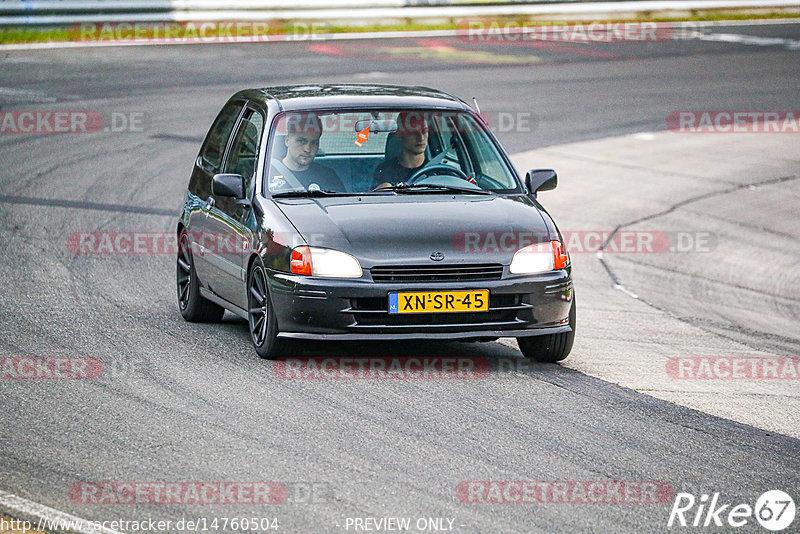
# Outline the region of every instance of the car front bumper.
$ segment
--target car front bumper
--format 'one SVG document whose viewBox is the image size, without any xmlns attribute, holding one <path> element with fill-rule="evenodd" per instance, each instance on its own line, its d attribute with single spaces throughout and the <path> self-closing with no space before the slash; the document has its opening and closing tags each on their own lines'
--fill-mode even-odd
<svg viewBox="0 0 800 534">
<path fill-rule="evenodd" d="M 502 279 L 489 281 L 377 283 L 364 277 L 357 279 L 320 278 L 288 274 L 280 271 L 268 271 L 270 292 L 278 324 L 280 338 L 325 340 L 472 339 L 506 337 L 522 337 L 569 332 L 568 318 L 573 296 L 573 287 L 569 269 L 534 275 L 510 276 L 506 268 Z M 398 291 L 489 290 L 489 312 L 388 314 L 388 293 Z"/>
</svg>

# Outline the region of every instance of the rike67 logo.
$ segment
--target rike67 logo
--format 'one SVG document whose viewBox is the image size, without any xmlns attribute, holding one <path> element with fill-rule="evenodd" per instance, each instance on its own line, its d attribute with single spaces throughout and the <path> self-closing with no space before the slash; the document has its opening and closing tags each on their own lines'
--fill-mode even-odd
<svg viewBox="0 0 800 534">
<path fill-rule="evenodd" d="M 783 531 L 793 523 L 796 513 L 796 506 L 791 496 L 781 490 L 769 490 L 757 498 L 755 506 L 745 503 L 736 504 L 726 503 L 720 499 L 720 493 L 702 494 L 698 500 L 692 493 L 678 492 L 672 507 L 667 525 L 670 528 L 674 526 L 685 527 L 723 527 L 727 529 L 745 526 L 754 518 L 764 528 L 771 531 Z"/>
</svg>

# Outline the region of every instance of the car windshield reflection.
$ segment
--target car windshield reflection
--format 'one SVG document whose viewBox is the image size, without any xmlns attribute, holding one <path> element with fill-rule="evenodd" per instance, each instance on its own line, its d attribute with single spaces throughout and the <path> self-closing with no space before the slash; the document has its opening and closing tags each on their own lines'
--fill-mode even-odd
<svg viewBox="0 0 800 534">
<path fill-rule="evenodd" d="M 455 111 L 405 110 L 364 110 L 341 112 L 296 112 L 283 114 L 275 123 L 267 172 L 267 187 L 272 196 L 323 196 L 327 194 L 385 194 L 403 191 L 476 193 L 489 192 L 519 192 L 518 182 L 487 130 L 471 113 Z"/>
</svg>

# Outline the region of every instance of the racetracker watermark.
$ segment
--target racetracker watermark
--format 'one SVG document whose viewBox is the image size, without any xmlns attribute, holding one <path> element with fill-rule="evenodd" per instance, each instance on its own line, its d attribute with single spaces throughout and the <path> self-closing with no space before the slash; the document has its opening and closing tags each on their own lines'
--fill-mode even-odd
<svg viewBox="0 0 800 534">
<path fill-rule="evenodd" d="M 624 230 L 616 231 L 562 231 L 564 243 L 570 253 L 596 253 L 602 249 L 604 253 L 709 253 L 717 248 L 717 234 L 704 231 L 654 231 Z M 74 232 L 66 238 L 66 247 L 73 255 L 175 255 L 178 251 L 179 234 L 173 232 L 115 231 L 111 232 Z M 455 235 L 451 241 L 453 250 L 458 253 L 475 254 L 512 253 L 527 246 L 550 241 L 549 233 L 530 231 L 500 231 L 461 232 Z M 201 246 L 203 252 L 225 255 L 236 255 L 248 250 L 252 243 L 250 239 L 236 233 L 186 232 L 194 252 Z M 291 248 L 325 240 L 326 235 L 321 233 L 302 236 L 292 233 L 266 232 L 266 252 L 274 253 L 285 247 Z"/>
<path fill-rule="evenodd" d="M 673 498 L 674 490 L 670 484 L 662 481 L 606 481 L 463 481 L 456 487 L 456 496 L 462 503 L 503 504 L 626 504 L 632 503 L 645 504 L 667 503 Z"/>
<path fill-rule="evenodd" d="M 329 30 L 326 22 L 301 22 L 283 23 L 275 21 L 165 21 L 163 22 L 86 22 L 71 24 L 68 33 L 70 41 L 90 42 L 139 43 L 167 44 L 220 43 L 274 42 L 281 41 L 306 41 L 322 39 L 319 35 Z"/>
<path fill-rule="evenodd" d="M 94 358 L 80 357 L 0 357 L 0 379 L 19 379 L 72 380 L 95 379 L 101 376 L 104 371 L 104 364 L 99 360 Z"/>
<path fill-rule="evenodd" d="M 508 112 L 500 111 L 492 113 L 481 113 L 483 120 L 490 128 L 492 132 L 499 133 L 506 133 L 510 132 L 521 133 L 530 133 L 537 129 L 539 124 L 539 117 L 531 112 Z"/>
<path fill-rule="evenodd" d="M 800 133 L 800 110 L 774 110 L 770 111 L 758 110 L 687 110 L 671 112 L 667 118 L 667 126 L 670 131 L 678 133 Z"/>
<path fill-rule="evenodd" d="M 66 240 L 66 247 L 73 255 L 174 255 L 178 253 L 179 234 L 172 232 L 117 231 L 113 232 L 76 232 L 69 235 Z M 249 246 L 250 240 L 236 233 L 195 232 L 184 232 L 189 239 L 192 253 L 201 252 L 222 255 L 237 255 L 250 250 Z M 267 232 L 266 253 L 275 253 L 283 247 L 291 248 L 308 243 L 298 234 Z M 323 237 L 316 234 L 310 234 L 308 238 Z"/>
<path fill-rule="evenodd" d="M 477 125 L 473 121 L 467 120 L 464 112 L 434 111 L 409 111 L 400 113 L 388 112 L 369 118 L 362 113 L 288 113 L 276 124 L 275 131 L 279 134 L 320 132 L 324 134 L 340 134 L 353 135 L 357 132 L 365 131 L 385 133 L 395 131 L 399 133 L 421 131 L 435 123 L 438 133 L 473 133 L 477 131 Z M 538 127 L 539 117 L 531 111 L 499 111 L 477 113 L 482 121 L 492 132 L 502 133 L 514 132 L 531 133 Z"/>
<path fill-rule="evenodd" d="M 717 235 L 706 231 L 664 231 L 642 230 L 621 230 L 615 231 L 589 230 L 587 231 L 562 231 L 563 242 L 569 253 L 595 253 L 601 250 L 605 253 L 709 253 L 717 248 Z M 525 247 L 550 240 L 550 233 L 531 231 L 500 231 L 461 232 L 455 235 L 452 241 L 452 247 L 457 252 L 473 254 L 512 253 Z"/>
<path fill-rule="evenodd" d="M 251 239 L 235 233 L 217 232 L 185 232 L 180 236 L 174 232 L 120 231 L 112 232 L 76 232 L 69 235 L 66 240 L 66 247 L 73 255 L 90 255 L 94 256 L 115 255 L 174 255 L 178 253 L 179 238 L 183 235 L 187 236 L 193 253 L 201 252 L 222 255 L 237 255 L 250 250 Z M 307 241 L 297 233 L 267 231 L 265 235 L 266 242 L 265 247 L 267 253 L 275 253 L 285 247 L 292 248 L 302 245 L 307 245 Z M 312 242 L 326 238 L 325 234 L 309 234 L 305 237 Z"/>
<path fill-rule="evenodd" d="M 125 504 L 192 505 L 210 505 L 229 504 L 233 505 L 250 504 L 266 505 L 283 503 L 287 498 L 287 488 L 283 483 L 271 481 L 253 482 L 199 482 L 117 482 L 104 481 L 100 482 L 77 482 L 69 488 L 69 499 L 76 504 L 108 505 Z"/>
<path fill-rule="evenodd" d="M 174 232 L 78 232 L 70 234 L 67 238 L 66 243 L 67 248 L 73 255 L 144 255 L 177 254 L 178 248 L 178 235 Z M 237 252 L 235 234 L 203 233 L 196 236 L 201 242 L 214 247 L 215 251 L 227 251 L 231 253 Z"/>
<path fill-rule="evenodd" d="M 87 520 L 77 518 L 61 518 L 51 519 L 47 517 L 40 518 L 36 525 L 36 532 L 67 532 L 96 533 L 120 532 L 135 533 L 144 532 L 148 533 L 163 532 L 169 534 L 175 534 L 204 532 L 247 532 L 280 531 L 280 522 L 277 517 L 251 516 L 237 516 L 232 517 L 226 516 L 202 517 L 194 516 L 177 519 L 161 520 L 151 518 L 136 520 L 123 519 Z M 27 522 L 28 530 L 33 526 L 32 522 Z M 0 520 L 0 532 L 6 534 L 2 527 Z M 23 528 L 22 534 L 27 534 Z"/>
<path fill-rule="evenodd" d="M 704 380 L 721 379 L 725 380 L 738 379 L 761 380 L 788 379 L 800 380 L 800 359 L 788 357 L 678 357 L 670 358 L 666 364 L 666 371 L 668 376 L 674 379 L 685 379 Z"/>
<path fill-rule="evenodd" d="M 512 21 L 491 21 L 468 19 L 459 22 L 457 26 L 457 34 L 462 41 L 479 43 L 492 42 L 512 42 L 531 41 L 595 43 L 632 42 L 660 42 L 681 39 L 691 39 L 703 34 L 702 29 L 696 24 L 689 22 L 597 22 L 566 24 L 551 24 L 527 25 Z"/>
<path fill-rule="evenodd" d="M 344 358 L 302 357 L 278 359 L 272 366 L 275 377 L 281 379 L 393 379 L 405 380 L 412 379 L 485 379 L 490 373 L 490 362 L 484 358 L 464 357 L 362 357 Z"/>
<path fill-rule="evenodd" d="M 30 521 L 10 518 L 0 515 L 0 533 L 19 534 L 26 534 L 29 532 L 33 532 L 34 524 Z"/>
<path fill-rule="evenodd" d="M 121 133 L 125 132 L 136 133 L 144 132 L 147 126 L 147 115 L 143 112 L 113 111 L 105 115 L 99 111 L 91 110 L 13 110 L 9 111 L 0 111 L 0 134 L 91 134 L 100 132 Z"/>
</svg>

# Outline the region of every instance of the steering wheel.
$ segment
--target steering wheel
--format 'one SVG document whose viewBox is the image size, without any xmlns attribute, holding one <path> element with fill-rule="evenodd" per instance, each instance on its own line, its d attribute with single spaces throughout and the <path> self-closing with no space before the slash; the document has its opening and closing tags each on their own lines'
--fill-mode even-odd
<svg viewBox="0 0 800 534">
<path fill-rule="evenodd" d="M 462 179 L 469 182 L 469 179 L 465 173 L 459 169 L 445 164 L 436 164 L 422 168 L 405 181 L 410 185 L 416 183 L 420 178 L 427 177 L 433 174 L 448 174 Z M 433 171 L 444 171 L 442 172 L 434 173 Z"/>
</svg>

